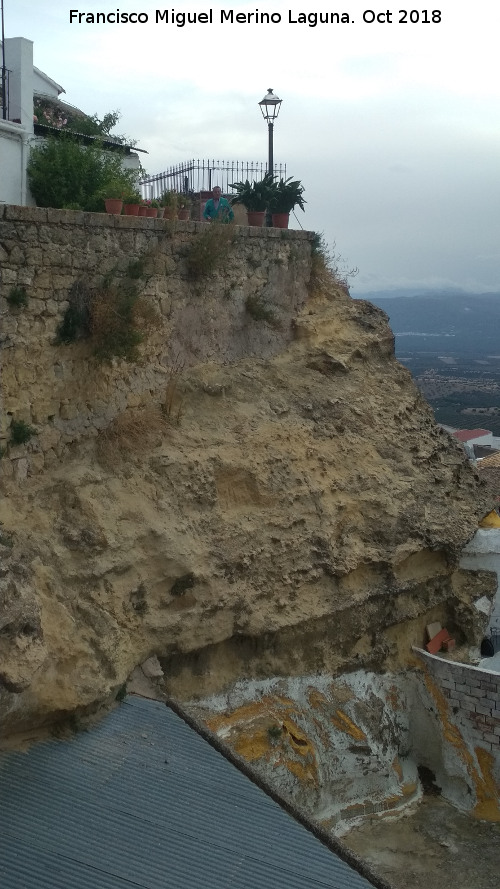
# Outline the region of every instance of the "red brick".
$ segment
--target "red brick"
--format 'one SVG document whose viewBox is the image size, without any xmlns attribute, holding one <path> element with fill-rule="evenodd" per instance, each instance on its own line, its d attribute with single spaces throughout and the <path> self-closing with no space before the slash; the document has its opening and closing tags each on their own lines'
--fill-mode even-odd
<svg viewBox="0 0 500 889">
<path fill-rule="evenodd" d="M 449 638 L 448 630 L 442 629 L 435 637 L 426 644 L 426 648 L 429 653 L 434 654 L 439 652 L 445 640 Z"/>
</svg>

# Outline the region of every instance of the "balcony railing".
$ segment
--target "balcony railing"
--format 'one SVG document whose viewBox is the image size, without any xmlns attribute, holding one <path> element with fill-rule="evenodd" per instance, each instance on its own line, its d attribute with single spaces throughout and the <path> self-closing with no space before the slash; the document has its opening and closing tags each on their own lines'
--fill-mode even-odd
<svg viewBox="0 0 500 889">
<path fill-rule="evenodd" d="M 223 193 L 231 193 L 230 188 L 231 183 L 248 179 L 257 181 L 263 178 L 267 171 L 267 165 L 263 162 L 258 162 L 213 160 L 197 160 L 193 159 L 170 167 L 165 171 L 142 179 L 140 183 L 143 195 L 147 199 L 157 199 L 165 190 L 174 190 L 180 193 L 196 193 L 211 192 L 215 185 L 220 186 Z M 286 165 L 275 165 L 274 172 L 276 176 L 286 178 Z"/>
</svg>

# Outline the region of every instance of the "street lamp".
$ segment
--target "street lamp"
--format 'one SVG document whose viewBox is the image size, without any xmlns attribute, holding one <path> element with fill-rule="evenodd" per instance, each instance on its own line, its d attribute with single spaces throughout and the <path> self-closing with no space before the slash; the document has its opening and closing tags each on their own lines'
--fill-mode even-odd
<svg viewBox="0 0 500 889">
<path fill-rule="evenodd" d="M 278 116 L 282 100 L 273 94 L 273 90 L 269 88 L 267 93 L 263 100 L 258 103 L 261 109 L 264 120 L 268 123 L 268 173 L 274 176 L 273 145 L 273 134 L 274 122 Z"/>
</svg>

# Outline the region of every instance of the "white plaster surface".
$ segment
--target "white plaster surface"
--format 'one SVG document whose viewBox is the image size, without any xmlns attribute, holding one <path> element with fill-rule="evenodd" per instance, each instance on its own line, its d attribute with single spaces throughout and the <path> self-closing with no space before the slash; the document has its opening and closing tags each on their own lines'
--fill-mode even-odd
<svg viewBox="0 0 500 889">
<path fill-rule="evenodd" d="M 485 570 L 494 571 L 497 576 L 497 589 L 490 618 L 489 629 L 500 632 L 500 528 L 479 528 L 473 538 L 463 549 L 459 567 L 475 570 Z"/>
</svg>

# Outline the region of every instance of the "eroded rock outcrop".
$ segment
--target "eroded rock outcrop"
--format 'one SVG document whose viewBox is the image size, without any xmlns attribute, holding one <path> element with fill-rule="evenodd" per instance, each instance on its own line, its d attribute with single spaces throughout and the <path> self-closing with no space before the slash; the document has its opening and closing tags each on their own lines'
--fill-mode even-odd
<svg viewBox="0 0 500 889">
<path fill-rule="evenodd" d="M 460 449 L 437 425 L 406 370 L 394 360 L 392 335 L 384 313 L 336 288 L 327 295 L 314 297 L 296 318 L 293 343 L 274 358 L 245 360 L 229 365 L 204 364 L 183 372 L 175 394 L 179 410 L 165 418 L 153 398 L 122 417 L 103 437 L 79 444 L 72 458 L 10 490 L 1 505 L 2 552 L 0 648 L 0 729 L 5 736 L 111 703 L 135 665 L 157 653 L 165 672 L 167 691 L 184 699 L 219 691 L 237 679 L 298 675 L 321 671 L 334 675 L 358 668 L 377 670 L 405 665 L 412 643 L 421 644 L 426 621 L 439 618 L 463 645 L 477 644 L 484 629 L 470 603 L 495 589 L 491 576 L 458 571 L 458 556 L 489 506 L 477 477 Z"/>
</svg>

